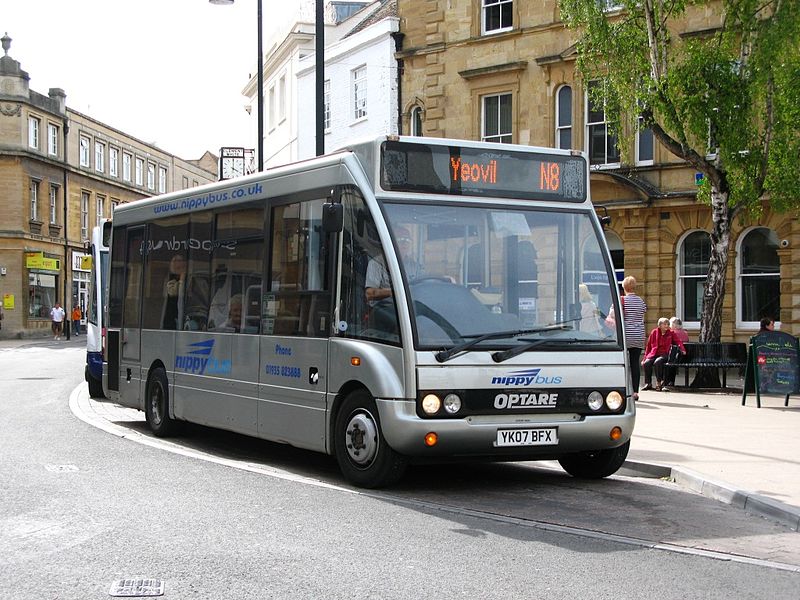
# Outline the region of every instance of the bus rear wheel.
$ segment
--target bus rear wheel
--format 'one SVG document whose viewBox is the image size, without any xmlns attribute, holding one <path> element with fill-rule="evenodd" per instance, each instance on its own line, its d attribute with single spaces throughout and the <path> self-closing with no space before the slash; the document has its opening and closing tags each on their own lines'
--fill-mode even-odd
<svg viewBox="0 0 800 600">
<path fill-rule="evenodd" d="M 145 410 L 146 422 L 156 437 L 166 437 L 176 434 L 179 425 L 169 415 L 169 391 L 168 382 L 165 370 L 160 367 L 153 370 L 148 381 L 145 402 Z"/>
<path fill-rule="evenodd" d="M 610 476 L 620 469 L 624 463 L 630 447 L 630 440 L 624 444 L 615 448 L 577 453 L 565 456 L 559 459 L 559 463 L 565 471 L 573 477 L 587 479 L 598 479 Z"/>
<path fill-rule="evenodd" d="M 356 486 L 368 488 L 377 488 L 397 482 L 405 472 L 406 460 L 388 445 L 382 434 L 375 399 L 363 389 L 351 393 L 344 400 L 337 414 L 334 429 L 334 447 L 336 459 L 345 478 Z"/>
</svg>

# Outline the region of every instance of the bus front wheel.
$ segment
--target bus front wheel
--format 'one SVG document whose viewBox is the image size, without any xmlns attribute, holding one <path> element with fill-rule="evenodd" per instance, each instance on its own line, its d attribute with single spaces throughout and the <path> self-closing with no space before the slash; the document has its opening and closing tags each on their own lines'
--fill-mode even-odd
<svg viewBox="0 0 800 600">
<path fill-rule="evenodd" d="M 559 463 L 565 471 L 573 477 L 587 479 L 600 479 L 614 474 L 624 463 L 630 447 L 630 441 L 618 447 L 609 449 L 577 453 L 565 456 L 559 459 Z"/>
<path fill-rule="evenodd" d="M 344 400 L 338 412 L 334 428 L 334 446 L 336 459 L 345 478 L 356 486 L 368 488 L 376 488 L 392 484 L 399 480 L 405 472 L 406 461 L 388 445 L 382 434 L 375 400 L 366 390 L 358 390 L 348 395 Z"/>
<path fill-rule="evenodd" d="M 165 370 L 160 367 L 153 370 L 148 381 L 145 403 L 145 410 L 146 422 L 156 437 L 167 437 L 177 432 L 177 424 L 169 415 L 169 391 L 168 382 Z"/>
</svg>

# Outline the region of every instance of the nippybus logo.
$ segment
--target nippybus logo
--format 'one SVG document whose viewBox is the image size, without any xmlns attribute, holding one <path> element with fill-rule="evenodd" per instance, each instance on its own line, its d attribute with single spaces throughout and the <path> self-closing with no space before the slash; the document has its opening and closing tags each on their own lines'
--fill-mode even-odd
<svg viewBox="0 0 800 600">
<path fill-rule="evenodd" d="M 546 376 L 541 373 L 541 367 L 532 369 L 510 372 L 504 375 L 492 377 L 491 385 L 499 385 L 509 387 L 527 387 L 533 385 L 556 384 L 562 384 L 562 376 Z"/>
<path fill-rule="evenodd" d="M 231 370 L 231 360 L 218 360 L 212 354 L 215 340 L 211 339 L 203 341 L 189 344 L 185 354 L 175 356 L 175 370 L 192 374 L 230 374 Z"/>
</svg>

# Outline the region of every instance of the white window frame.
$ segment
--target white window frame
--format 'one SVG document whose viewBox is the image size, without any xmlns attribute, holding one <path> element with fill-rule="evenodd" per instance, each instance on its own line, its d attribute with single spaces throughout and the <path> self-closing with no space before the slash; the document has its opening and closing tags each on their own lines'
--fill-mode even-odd
<svg viewBox="0 0 800 600">
<path fill-rule="evenodd" d="M 51 183 L 49 190 L 50 217 L 50 225 L 57 225 L 57 208 L 58 186 Z"/>
<path fill-rule="evenodd" d="M 684 327 L 688 330 L 699 331 L 700 327 L 700 320 L 692 321 L 685 318 L 686 314 L 685 307 L 686 298 L 684 296 L 684 280 L 702 280 L 707 278 L 707 276 L 699 275 L 683 275 L 683 258 L 684 244 L 690 235 L 700 232 L 708 234 L 708 232 L 702 229 L 693 229 L 684 232 L 678 240 L 676 247 L 676 266 L 675 270 L 676 278 L 676 314 L 682 319 Z M 702 303 L 697 314 L 702 315 Z"/>
<path fill-rule="evenodd" d="M 135 183 L 139 186 L 143 186 L 144 182 L 144 159 L 137 157 L 135 159 Z"/>
<path fill-rule="evenodd" d="M 513 143 L 513 94 L 510 92 L 502 92 L 504 93 L 490 94 L 481 97 L 481 141 L 487 142 L 506 143 Z M 498 113 L 497 116 L 498 132 L 489 134 L 486 130 L 487 124 L 487 100 L 492 98 L 498 98 L 497 109 Z M 509 122 L 512 127 L 508 132 L 499 130 L 502 121 L 501 106 L 501 98 L 508 97 L 510 100 L 510 109 Z"/>
<path fill-rule="evenodd" d="M 286 79 L 285 74 L 280 76 L 278 84 L 278 124 L 282 123 L 286 118 L 286 99 L 287 101 Z"/>
<path fill-rule="evenodd" d="M 59 128 L 58 124 L 48 123 L 48 154 L 52 156 L 57 156 L 58 154 Z"/>
<path fill-rule="evenodd" d="M 88 217 L 90 197 L 90 192 L 86 191 L 81 191 L 81 198 L 80 214 L 81 220 L 81 239 L 84 240 L 88 239 Z"/>
<path fill-rule="evenodd" d="M 596 81 L 590 81 L 584 94 L 585 106 L 584 112 L 585 132 L 585 139 L 584 148 L 590 160 L 590 168 L 596 170 L 618 168 L 621 166 L 621 155 L 619 147 L 619 140 L 617 136 L 609 133 L 609 125 L 606 106 L 604 100 L 602 109 L 603 117 L 603 121 L 589 121 L 590 105 L 590 101 L 589 88 L 595 84 L 602 85 L 600 82 Z M 591 139 L 590 132 L 593 127 L 604 127 L 604 162 L 591 164 L 591 158 L 590 149 Z M 609 162 L 609 152 L 608 154 L 609 141 L 612 137 L 615 141 L 614 145 L 618 155 L 617 160 L 613 162 Z"/>
<path fill-rule="evenodd" d="M 100 226 L 104 218 L 105 202 L 105 196 L 96 195 L 96 221 L 95 225 Z"/>
<path fill-rule="evenodd" d="M 275 116 L 276 112 L 276 95 L 275 86 L 274 84 L 269 87 L 268 92 L 268 111 L 269 129 L 270 131 L 274 130 L 277 124 Z"/>
<path fill-rule="evenodd" d="M 481 30 L 483 35 L 492 35 L 512 30 L 513 28 L 513 13 L 514 11 L 513 0 L 482 0 L 481 5 Z M 500 25 L 489 30 L 487 15 L 491 12 L 499 12 Z M 505 26 L 502 26 L 503 16 L 509 16 L 511 23 Z"/>
<path fill-rule="evenodd" d="M 105 151 L 106 147 L 104 142 L 95 139 L 95 170 L 101 173 L 105 171 Z"/>
<path fill-rule="evenodd" d="M 331 82 L 329 78 L 323 82 L 323 119 L 324 129 L 325 133 L 330 132 L 331 126 Z"/>
<path fill-rule="evenodd" d="M 649 166 L 654 164 L 655 150 L 655 137 L 651 128 L 647 127 L 643 127 L 643 119 L 640 115 L 637 119 L 637 126 L 635 140 L 635 164 L 638 166 Z M 650 144 L 651 146 L 652 158 L 646 159 L 642 159 L 640 156 L 640 142 L 643 132 L 648 132 L 647 134 L 651 139 Z"/>
<path fill-rule="evenodd" d="M 28 144 L 30 148 L 39 150 L 39 142 L 41 121 L 38 117 L 32 116 L 28 116 Z"/>
<path fill-rule="evenodd" d="M 623 2 L 616 0 L 596 0 L 599 6 L 601 6 L 604 12 L 611 12 L 623 9 Z"/>
<path fill-rule="evenodd" d="M 36 179 L 31 179 L 29 184 L 30 200 L 30 221 L 39 221 L 39 207 L 38 196 L 40 181 Z"/>
<path fill-rule="evenodd" d="M 117 147 L 109 146 L 109 175 L 113 177 L 118 177 L 119 151 Z"/>
<path fill-rule="evenodd" d="M 735 288 L 736 298 L 735 302 L 736 310 L 736 327 L 744 329 L 760 329 L 760 321 L 743 321 L 743 305 L 742 300 L 743 286 L 742 277 L 752 278 L 765 277 L 775 278 L 776 273 L 760 274 L 754 274 L 742 275 L 742 268 L 744 254 L 743 245 L 748 235 L 757 230 L 761 229 L 771 231 L 777 239 L 777 232 L 772 228 L 761 225 L 757 225 L 748 228 L 742 232 L 737 241 L 736 246 L 736 260 L 735 269 L 736 273 Z M 775 319 L 775 328 L 780 329 L 781 322 Z M 777 275 L 780 282 L 780 265 Z M 782 307 L 783 312 L 787 310 L 787 307 Z"/>
<path fill-rule="evenodd" d="M 571 85 L 565 84 L 559 87 L 556 91 L 555 98 L 555 135 L 554 148 L 571 149 L 573 140 L 573 115 L 572 111 L 573 105 L 573 91 Z M 569 91 L 570 96 L 569 107 L 569 113 L 566 117 L 566 122 L 562 125 L 561 102 L 561 94 Z M 567 148 L 562 148 L 561 143 L 561 132 L 569 131 L 570 142 Z"/>
<path fill-rule="evenodd" d="M 85 167 L 90 167 L 90 149 L 91 139 L 87 136 L 81 134 L 79 137 L 79 162 L 80 166 Z"/>
<path fill-rule="evenodd" d="M 158 189 L 159 193 L 166 193 L 167 189 L 167 168 L 162 166 L 158 166 Z"/>
<path fill-rule="evenodd" d="M 351 71 L 353 111 L 352 116 L 354 121 L 360 121 L 366 119 L 368 115 L 367 72 L 367 65 L 361 65 Z"/>
<path fill-rule="evenodd" d="M 133 158 L 132 154 L 123 151 L 122 170 L 123 176 L 123 180 L 130 182 L 131 180 L 131 170 Z"/>
<path fill-rule="evenodd" d="M 155 191 L 155 179 L 156 165 L 148 160 L 147 167 L 147 189 Z"/>
</svg>

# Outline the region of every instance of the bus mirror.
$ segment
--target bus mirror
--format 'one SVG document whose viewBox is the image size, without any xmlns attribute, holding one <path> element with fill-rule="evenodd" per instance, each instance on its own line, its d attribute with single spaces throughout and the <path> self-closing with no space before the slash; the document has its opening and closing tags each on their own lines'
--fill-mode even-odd
<svg viewBox="0 0 800 600">
<path fill-rule="evenodd" d="M 338 233 L 342 231 L 343 227 L 343 205 L 339 203 L 324 203 L 323 208 L 322 220 L 323 230 L 327 233 Z"/>
</svg>

